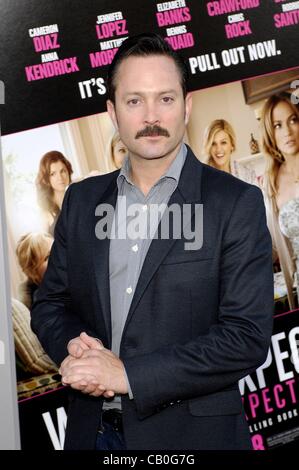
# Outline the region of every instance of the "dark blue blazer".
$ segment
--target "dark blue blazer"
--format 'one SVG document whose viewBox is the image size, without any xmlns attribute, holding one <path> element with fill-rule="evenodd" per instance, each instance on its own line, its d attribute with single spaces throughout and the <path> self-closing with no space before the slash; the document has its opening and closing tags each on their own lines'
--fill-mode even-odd
<svg viewBox="0 0 299 470">
<path fill-rule="evenodd" d="M 272 330 L 273 298 L 273 284 L 271 239 L 267 228 L 262 194 L 258 188 L 243 182 L 230 175 L 200 163 L 189 149 L 177 188 L 168 204 L 203 204 L 203 246 L 200 250 L 186 251 L 184 247 L 185 239 L 153 240 L 145 260 L 123 332 L 120 353 L 128 375 L 134 398 L 122 397 L 125 437 L 128 449 L 250 449 L 250 440 L 237 381 L 263 364 L 266 357 Z M 116 204 L 118 171 L 102 176 L 90 178 L 70 186 L 65 197 L 61 214 L 56 227 L 55 238 L 47 270 L 32 311 L 32 327 L 49 356 L 58 364 L 67 356 L 67 342 L 84 331 L 101 339 L 107 348 L 111 348 L 111 330 L 109 276 L 109 239 L 99 240 L 94 233 L 98 219 L 94 212 L 99 203 Z M 102 400 L 71 390 L 65 445 L 66 449 L 94 449 Z"/>
</svg>

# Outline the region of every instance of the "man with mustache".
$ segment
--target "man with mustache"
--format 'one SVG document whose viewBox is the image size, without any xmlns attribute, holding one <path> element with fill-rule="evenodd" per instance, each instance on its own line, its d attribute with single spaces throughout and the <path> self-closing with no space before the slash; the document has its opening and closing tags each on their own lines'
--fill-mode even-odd
<svg viewBox="0 0 299 470">
<path fill-rule="evenodd" d="M 250 439 L 238 387 L 238 380 L 256 369 L 265 360 L 271 336 L 273 297 L 271 241 L 266 225 L 262 195 L 259 189 L 200 163 L 183 140 L 191 109 L 191 95 L 188 91 L 188 71 L 183 61 L 162 38 L 154 34 L 143 34 L 126 40 L 119 49 L 109 70 L 107 110 L 130 154 L 120 171 L 86 180 L 70 187 L 65 197 L 62 213 L 56 227 L 55 240 L 44 281 L 32 312 L 32 326 L 48 354 L 59 364 L 63 383 L 71 388 L 65 448 L 110 450 L 131 449 L 251 449 Z M 194 249 L 188 249 L 186 234 L 182 228 L 180 237 L 149 237 L 107 238 L 95 235 L 95 227 L 103 206 L 115 208 L 114 226 L 129 223 L 130 216 L 122 211 L 121 198 L 125 198 L 128 205 L 139 204 L 146 215 L 153 204 L 176 205 L 183 214 L 186 207 L 191 207 L 189 225 L 195 224 L 195 238 L 202 229 L 202 245 Z M 203 224 L 196 227 L 196 209 L 203 204 Z M 160 218 L 162 225 L 166 212 Z"/>
</svg>

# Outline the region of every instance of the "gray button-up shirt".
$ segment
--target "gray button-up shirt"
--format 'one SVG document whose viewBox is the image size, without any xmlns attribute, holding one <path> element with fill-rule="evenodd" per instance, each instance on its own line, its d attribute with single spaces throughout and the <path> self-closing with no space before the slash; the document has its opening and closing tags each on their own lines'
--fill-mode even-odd
<svg viewBox="0 0 299 470">
<path fill-rule="evenodd" d="M 130 178 L 130 162 L 129 157 L 125 160 L 117 180 L 118 194 L 112 230 L 117 235 L 110 240 L 109 267 L 112 335 L 112 351 L 119 356 L 121 339 L 123 330 L 144 261 L 154 235 L 158 227 L 163 211 L 159 212 L 159 218 L 150 218 L 151 205 L 166 205 L 178 184 L 182 168 L 186 159 L 187 149 L 183 143 L 176 157 L 165 174 L 159 179 L 145 196 L 140 189 L 133 184 Z M 138 213 L 145 216 L 137 219 L 142 223 L 137 227 L 138 233 L 129 230 L 130 226 L 134 217 L 128 214 L 128 209 L 137 203 Z M 104 408 L 120 407 L 120 397 L 115 397 L 113 401 L 104 403 Z M 125 232 L 127 237 L 119 238 L 124 236 Z"/>
</svg>

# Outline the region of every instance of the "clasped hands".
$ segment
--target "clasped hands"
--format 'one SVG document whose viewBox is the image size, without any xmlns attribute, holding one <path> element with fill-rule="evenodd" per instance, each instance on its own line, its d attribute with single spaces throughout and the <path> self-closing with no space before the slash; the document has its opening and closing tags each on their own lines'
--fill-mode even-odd
<svg viewBox="0 0 299 470">
<path fill-rule="evenodd" d="M 62 383 L 82 392 L 97 397 L 102 395 L 107 398 L 112 397 L 116 394 L 124 394 L 128 393 L 128 387 L 123 362 L 112 352 L 104 347 L 101 341 L 88 335 L 83 331 L 79 337 L 74 338 L 69 342 L 67 347 L 69 355 L 65 358 L 60 367 L 59 372 L 62 377 Z"/>
</svg>

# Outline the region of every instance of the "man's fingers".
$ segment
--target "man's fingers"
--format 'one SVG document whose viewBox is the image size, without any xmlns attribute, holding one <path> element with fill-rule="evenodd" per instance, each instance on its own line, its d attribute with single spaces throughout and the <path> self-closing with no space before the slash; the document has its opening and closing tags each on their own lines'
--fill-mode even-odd
<svg viewBox="0 0 299 470">
<path fill-rule="evenodd" d="M 82 393 L 86 394 L 90 394 L 96 391 L 97 387 L 97 385 L 91 384 L 87 384 L 86 386 L 81 388 Z M 81 386 L 81 383 L 80 384 Z"/>
<path fill-rule="evenodd" d="M 89 357 L 98 357 L 99 353 L 99 350 L 91 349 L 85 344 L 84 345 L 84 349 L 85 350 L 81 349 L 82 354 L 78 354 L 78 357 L 75 357 L 75 351 L 78 347 L 78 343 L 74 340 L 71 341 L 74 341 L 71 345 L 69 342 L 68 348 L 70 352 L 70 354 L 65 358 L 61 364 L 59 371 L 59 372 L 62 376 L 65 372 L 67 368 L 72 367 L 75 365 L 86 365 L 86 359 Z"/>
<path fill-rule="evenodd" d="M 94 397 L 98 397 L 103 395 L 103 392 L 98 390 L 98 389 L 94 392 L 89 394 L 89 395 Z"/>
<path fill-rule="evenodd" d="M 85 344 L 84 341 L 83 342 L 80 338 L 80 336 L 69 341 L 68 345 L 67 346 L 68 353 L 72 356 L 77 358 L 81 356 L 84 350 L 85 350 L 89 349 L 88 345 Z"/>
<path fill-rule="evenodd" d="M 103 354 L 107 355 L 107 356 L 112 358 L 113 356 L 113 358 L 117 357 L 111 350 L 104 348 L 103 347 L 102 352 Z"/>
<path fill-rule="evenodd" d="M 77 358 L 81 357 L 81 356 L 83 352 L 83 348 L 77 343 L 73 342 L 74 343 L 69 344 L 68 349 L 69 354 L 74 357 Z"/>
<path fill-rule="evenodd" d="M 73 362 L 73 356 L 69 356 L 71 355 L 67 356 L 61 364 L 59 370 L 59 374 L 62 375 L 64 374 L 64 372 L 69 365 L 72 360 Z"/>
<path fill-rule="evenodd" d="M 85 377 L 84 379 L 81 379 L 77 381 L 70 384 L 70 386 L 74 389 L 81 391 L 82 393 L 91 395 L 95 397 L 98 397 L 102 395 L 105 391 L 105 387 L 104 385 L 100 385 L 93 379 L 92 379 L 88 382 Z"/>
<path fill-rule="evenodd" d="M 63 377 L 62 378 L 62 382 L 65 384 L 73 386 L 80 386 L 80 383 L 82 386 L 86 386 L 91 383 L 95 384 L 97 386 L 98 384 L 94 375 L 77 372 L 76 373 L 72 373 Z"/>
<path fill-rule="evenodd" d="M 83 363 L 80 358 L 74 358 L 73 356 L 69 355 L 61 364 L 59 371 L 60 375 L 65 376 L 63 375 L 68 375 L 68 371 L 73 367 L 76 365 L 79 365 Z M 78 363 L 78 361 L 81 361 L 79 364 Z"/>
<path fill-rule="evenodd" d="M 103 385 L 95 385 L 89 384 L 88 386 L 84 388 L 84 391 L 82 390 L 83 393 L 86 393 L 92 396 L 97 397 L 104 395 L 105 397 L 104 391 L 105 393 L 105 386 Z"/>
<path fill-rule="evenodd" d="M 84 332 L 83 331 L 80 335 L 80 338 L 85 345 L 89 347 L 87 348 L 94 349 L 98 349 L 100 350 L 104 348 L 104 347 L 101 341 L 97 338 L 92 337 L 88 335 Z"/>
<path fill-rule="evenodd" d="M 84 332 L 82 332 L 79 337 L 77 337 L 69 341 L 67 348 L 69 355 L 70 355 L 75 358 L 80 358 L 82 355 L 84 350 L 85 351 L 91 349 L 95 349 L 100 350 L 104 348 L 103 344 L 102 343 L 99 339 L 91 337 Z"/>
</svg>

